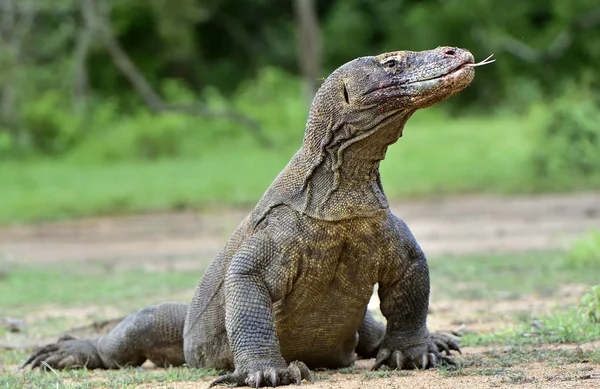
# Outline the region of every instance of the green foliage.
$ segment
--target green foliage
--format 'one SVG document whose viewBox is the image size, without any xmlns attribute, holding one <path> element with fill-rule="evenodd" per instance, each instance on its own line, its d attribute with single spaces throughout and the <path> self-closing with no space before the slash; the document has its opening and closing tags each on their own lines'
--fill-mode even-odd
<svg viewBox="0 0 600 389">
<path fill-rule="evenodd" d="M 285 88 L 284 84 L 262 82 L 250 83 L 244 89 L 249 96 L 255 88 L 255 99 L 235 98 L 238 109 L 249 112 L 265 113 L 265 132 L 276 146 L 267 149 L 260 146 L 244 127 L 223 119 L 206 119 L 178 114 L 159 115 L 141 114 L 116 120 L 110 105 L 102 108 L 103 113 L 87 130 L 87 137 L 63 156 L 25 161 L 6 161 L 0 165 L 0 223 L 61 218 L 108 213 L 123 213 L 208 207 L 215 204 L 236 205 L 253 205 L 301 145 L 306 112 L 298 108 L 304 104 L 299 95 L 258 93 L 265 88 Z M 477 192 L 517 193 L 534 190 L 540 186 L 527 169 L 533 142 L 529 129 L 537 123 L 535 117 L 506 116 L 493 118 L 473 117 L 451 119 L 440 110 L 430 109 L 416 114 L 405 128 L 403 138 L 389 149 L 381 167 L 382 179 L 387 195 L 392 199 L 407 196 Z M 211 97 L 214 107 L 218 107 L 222 98 Z M 568 175 L 560 178 L 563 185 L 571 179 Z M 590 181 L 585 188 L 600 188 Z"/>
<path fill-rule="evenodd" d="M 29 266 L 15 266 L 11 273 L 0 282 L 0 303 L 4 310 L 18 311 L 26 304 L 58 304 L 69 306 L 93 303 L 104 304 L 126 305 L 130 301 L 135 300 L 134 306 L 142 301 L 147 304 L 152 299 L 162 295 L 160 302 L 177 293 L 193 289 L 202 271 L 198 270 L 197 274 L 187 271 L 157 272 L 144 271 L 139 269 L 120 269 L 116 271 L 108 266 L 104 267 L 92 263 L 85 266 L 61 264 L 58 268 L 46 267 L 42 269 Z M 154 297 L 149 296 L 148 291 L 153 291 Z M 37 285 L 31 289 L 30 285 Z"/>
<path fill-rule="evenodd" d="M 469 48 L 478 60 L 494 52 L 498 60 L 493 66 L 486 67 L 473 85 L 449 102 L 448 107 L 461 108 L 496 109 L 500 106 L 520 110 L 546 94 L 555 95 L 585 72 L 595 72 L 595 79 L 599 79 L 594 65 L 599 59 L 600 35 L 591 33 L 596 26 L 585 17 L 599 10 L 594 0 L 581 0 L 566 2 L 561 0 L 516 2 L 507 3 L 500 0 L 479 0 L 469 2 L 468 6 L 461 0 L 400 1 L 392 0 L 345 0 L 333 2 L 324 20 L 324 37 L 327 49 L 326 60 L 329 70 L 343 62 L 357 56 L 395 50 L 423 50 L 442 45 L 451 45 Z M 339 38 L 352 35 L 352 39 Z"/>
<path fill-rule="evenodd" d="M 75 144 L 83 136 L 82 125 L 82 118 L 64 113 L 70 110 L 69 102 L 64 95 L 56 91 L 47 91 L 34 100 L 29 103 L 24 105 L 21 117 L 21 121 L 23 128 L 22 136 L 26 139 L 25 141 L 31 151 L 43 154 L 59 154 L 67 150 Z"/>
<path fill-rule="evenodd" d="M 374 29 L 372 24 L 367 21 L 371 18 L 360 0 L 350 0 L 348 1 L 338 1 L 334 3 L 330 12 L 330 16 L 324 21 L 323 32 L 324 45 L 327 49 L 328 66 L 332 70 L 343 63 L 356 57 L 357 47 L 367 48 L 373 39 Z M 339 37 L 348 37 L 352 35 L 352 39 L 339 39 Z M 366 51 L 362 55 L 374 54 Z M 389 14 L 394 14 L 393 10 L 388 10 Z M 402 2 L 395 2 L 396 5 Z"/>
<path fill-rule="evenodd" d="M 9 130 L 5 128 L 0 128 L 0 160 L 4 157 L 8 156 L 13 146 L 11 136 Z"/>
<path fill-rule="evenodd" d="M 565 267 L 576 269 L 595 267 L 600 269 L 600 230 L 596 229 L 592 229 L 586 235 L 575 241 L 570 249 L 567 253 Z"/>
<path fill-rule="evenodd" d="M 466 300 L 473 299 L 515 299 L 524 294 L 547 296 L 552 296 L 558 286 L 578 283 L 595 284 L 597 280 L 597 273 L 598 265 L 594 263 L 586 263 L 577 268 L 569 266 L 570 260 L 567 253 L 559 252 L 527 252 L 510 255 L 499 254 L 456 256 L 445 256 L 437 258 L 433 258 L 429 261 L 432 274 L 432 295 L 442 294 L 447 297 Z M 444 285 L 455 285 L 449 289 Z M 527 277 L 522 276 L 527 273 Z"/>
<path fill-rule="evenodd" d="M 600 179 L 600 172 L 598 168 L 600 164 L 600 103 L 600 96 L 593 89 L 586 85 L 578 85 L 574 84 L 559 98 L 550 105 L 545 107 L 547 114 L 542 126 L 538 130 L 535 150 L 532 156 L 534 173 L 542 184 L 553 185 L 555 180 L 560 177 L 568 177 L 582 181 L 596 180 Z"/>
<path fill-rule="evenodd" d="M 128 389 L 142 387 L 151 387 L 166 388 L 177 387 L 181 383 L 196 382 L 200 380 L 207 381 L 208 377 L 215 378 L 220 372 L 214 369 L 200 368 L 199 369 L 187 367 L 160 369 L 126 368 L 115 370 L 92 370 L 82 369 L 62 371 L 58 372 L 54 371 L 25 370 L 20 374 L 15 374 L 13 370 L 0 368 L 0 373 L 7 373 L 0 375 L 0 387 L 14 389 Z M 13 353 L 17 356 L 24 353 Z M 206 386 L 208 382 L 200 384 Z M 19 362 L 24 360 L 20 357 Z"/>
<path fill-rule="evenodd" d="M 600 325 L 589 320 L 577 309 L 573 308 L 560 311 L 545 317 L 531 319 L 497 332 L 489 334 L 468 334 L 463 338 L 461 343 L 467 346 L 483 346 L 500 344 L 513 346 L 517 345 L 528 344 L 561 343 L 582 343 L 592 341 L 600 340 Z"/>
<path fill-rule="evenodd" d="M 292 3 L 259 0 L 216 2 L 189 0 L 113 0 L 99 3 L 108 7 L 116 39 L 146 79 L 167 103 L 200 104 L 205 108 L 199 115 L 176 112 L 153 115 L 114 61 L 97 34 L 91 37 L 87 58 L 79 58 L 84 23 L 81 6 L 86 2 L 42 0 L 16 3 L 16 28 L 0 49 L 0 107 L 0 153 L 2 182 L 0 220 L 62 217 L 103 212 L 122 212 L 204 206 L 217 200 L 237 204 L 253 203 L 300 144 L 308 108 L 298 75 L 297 25 L 294 21 Z M 446 44 L 469 48 L 479 60 L 493 51 L 499 61 L 477 72 L 477 79 L 467 90 L 430 112 L 417 114 L 408 124 L 404 140 L 391 149 L 381 171 L 390 197 L 482 191 L 519 192 L 600 188 L 600 151 L 598 79 L 596 65 L 600 60 L 600 36 L 595 32 L 597 5 L 594 0 L 512 2 L 508 7 L 500 0 L 476 0 L 465 7 L 462 0 L 332 0 L 316 4 L 323 40 L 323 76 L 353 57 L 400 49 L 422 50 Z M 243 121 L 232 119 L 232 111 L 257 121 L 274 149 L 264 151 Z M 148 184 L 153 170 L 183 181 L 182 168 L 194 173 L 201 182 L 175 184 L 166 178 Z M 458 122 L 449 114 L 460 109 L 478 113 Z M 250 176 L 241 177 L 233 162 L 254 166 Z M 135 183 L 113 188 L 112 174 Z M 81 188 L 82 177 L 99 182 Z M 146 189 L 162 200 L 143 198 Z"/>
<path fill-rule="evenodd" d="M 154 22 L 158 27 L 158 32 L 164 43 L 164 47 L 172 60 L 185 60 L 195 55 L 195 47 L 197 43 L 194 31 L 195 25 L 202 21 L 207 17 L 205 9 L 197 1 L 189 0 L 151 0 L 150 3 L 154 16 Z"/>
<path fill-rule="evenodd" d="M 212 117 L 175 112 L 153 114 L 142 109 L 128 115 L 113 116 L 101 115 L 89 119 L 88 124 L 91 128 L 82 144 L 70 150 L 66 159 L 75 162 L 98 163 L 126 161 L 146 161 L 170 158 L 200 158 L 216 149 L 259 148 L 256 140 L 245 125 L 231 119 L 229 112 L 234 108 L 261 123 L 261 129 L 272 142 L 279 146 L 297 148 L 302 137 L 307 108 L 301 98 L 299 80 L 276 68 L 264 68 L 255 80 L 247 80 L 230 99 L 225 98 L 216 88 L 205 88 L 202 98 L 205 108 L 220 115 Z M 162 90 L 166 100 L 171 104 L 193 104 L 195 97 L 193 92 L 184 84 L 176 80 L 165 80 Z M 110 111 L 111 105 L 104 110 Z"/>
<path fill-rule="evenodd" d="M 298 78 L 277 68 L 266 67 L 259 72 L 257 78 L 243 83 L 240 88 L 232 98 L 232 106 L 256 119 L 263 127 L 267 135 L 278 145 L 292 145 L 298 149 L 304 133 L 304 129 L 309 107 L 302 97 L 300 82 Z"/>
<path fill-rule="evenodd" d="M 431 263 L 433 293 L 436 293 L 435 285 L 462 284 L 465 286 L 449 290 L 458 298 L 473 297 L 480 299 L 509 298 L 524 293 L 533 293 L 552 296 L 560 285 L 579 283 L 593 284 L 597 282 L 598 259 L 600 236 L 597 231 L 593 231 L 586 237 L 576 242 L 571 250 L 563 253 L 523 253 L 510 256 L 498 255 L 458 258 L 449 261 L 445 258 L 434 258 Z M 552 314 L 537 318 L 527 314 L 514 316 L 520 322 L 503 330 L 488 334 L 466 334 L 461 343 L 468 346 L 483 346 L 497 344 L 512 345 L 554 343 L 580 343 L 600 339 L 600 327 L 597 320 L 600 316 L 600 285 L 591 286 L 578 305 L 556 309 Z M 594 260 L 589 260 L 589 254 L 593 255 Z M 520 275 L 528 274 L 526 280 Z"/>
<path fill-rule="evenodd" d="M 113 162 L 131 160 L 149 160 L 175 156 L 181 153 L 181 148 L 192 126 L 192 119 L 183 115 L 175 114 L 154 115 L 147 112 L 142 112 L 136 115 L 121 119 L 105 129 L 89 136 L 81 146 L 75 149 L 69 154 L 68 158 L 75 161 L 86 162 Z"/>
<path fill-rule="evenodd" d="M 582 296 L 579 307 L 581 313 L 594 323 L 600 324 L 600 284 L 589 288 L 590 291 L 583 296 Z"/>
<path fill-rule="evenodd" d="M 198 118 L 176 115 L 148 116 L 143 120 L 137 115 L 126 121 L 118 121 L 104 130 L 94 129 L 87 139 L 66 155 L 60 158 L 0 163 L 0 205 L 0 222 L 62 218 L 98 214 L 208 207 L 215 204 L 246 205 L 254 204 L 300 146 L 305 114 L 288 116 L 286 112 L 295 104 L 302 104 L 298 98 L 281 98 L 281 105 L 267 99 L 258 99 L 247 110 L 268 102 L 273 127 L 265 130 L 274 135 L 280 127 L 276 147 L 266 149 L 258 146 L 242 128 L 225 121 L 215 120 L 203 126 Z M 485 157 L 500 162 L 473 169 L 481 161 L 480 154 L 469 152 L 464 143 L 474 129 L 478 129 L 483 119 L 468 119 L 448 122 L 443 115 L 438 118 L 432 110 L 432 117 L 422 116 L 406 128 L 404 139 L 392 148 L 383 164 L 383 180 L 387 193 L 393 197 L 431 193 L 454 193 L 466 190 L 497 190 L 508 191 L 519 182 L 522 171 L 516 168 L 523 159 L 519 138 L 505 137 L 505 126 L 515 126 L 515 133 L 525 134 L 517 128 L 522 124 L 516 119 L 504 120 L 486 135 L 480 131 L 472 141 L 476 148 L 489 151 Z M 178 147 L 180 154 L 173 158 L 146 154 L 138 139 L 147 139 L 145 126 L 178 134 L 166 143 Z M 498 160 L 508 152 L 513 159 L 504 159 L 505 165 Z M 161 132 L 147 132 L 157 134 L 151 141 L 161 140 Z M 163 155 L 170 149 L 158 148 Z"/>
</svg>

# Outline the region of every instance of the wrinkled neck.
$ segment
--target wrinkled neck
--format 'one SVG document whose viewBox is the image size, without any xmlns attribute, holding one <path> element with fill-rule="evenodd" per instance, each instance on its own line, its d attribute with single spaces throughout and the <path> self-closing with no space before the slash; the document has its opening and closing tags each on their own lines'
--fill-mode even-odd
<svg viewBox="0 0 600 389">
<path fill-rule="evenodd" d="M 305 212 L 318 217 L 328 219 L 332 217 L 334 212 L 340 218 L 365 216 L 389 206 L 381 184 L 379 172 L 379 164 L 385 157 L 388 146 L 396 142 L 401 135 L 407 117 L 401 120 L 396 117 L 387 122 L 383 121 L 370 128 L 357 127 L 351 123 L 344 123 L 332 130 L 329 139 L 324 138 L 319 142 L 307 142 L 306 138 L 298 157 L 306 160 L 301 163 L 312 163 L 313 167 L 303 179 Z"/>
<path fill-rule="evenodd" d="M 349 112 L 339 102 L 344 100 L 337 97 L 330 89 L 322 87 L 315 99 L 308 118 L 305 135 L 302 146 L 286 167 L 278 176 L 260 200 L 252 215 L 253 225 L 258 225 L 272 208 L 282 205 L 288 206 L 300 213 L 316 218 L 330 221 L 370 216 L 386 210 L 389 206 L 382 187 L 379 174 L 379 163 L 384 159 L 388 146 L 396 142 L 401 135 L 405 124 L 412 112 L 393 110 L 382 112 L 373 106 Z"/>
<path fill-rule="evenodd" d="M 320 175 L 327 176 L 327 185 L 322 185 L 315 189 L 328 191 L 337 190 L 355 191 L 365 186 L 370 186 L 372 182 L 376 181 L 379 175 L 379 163 L 384 159 L 388 145 L 384 143 L 376 144 L 363 140 L 352 139 L 343 141 L 335 141 L 320 150 L 314 150 L 304 144 L 299 154 L 305 157 L 311 158 L 316 164 L 314 171 L 305 177 L 306 184 L 313 181 Z M 319 182 L 324 181 L 320 178 Z"/>
</svg>

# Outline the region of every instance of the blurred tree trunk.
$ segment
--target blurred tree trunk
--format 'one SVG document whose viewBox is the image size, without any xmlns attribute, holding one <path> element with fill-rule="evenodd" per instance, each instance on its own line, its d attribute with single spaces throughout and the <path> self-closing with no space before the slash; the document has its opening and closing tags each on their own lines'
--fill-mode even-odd
<svg viewBox="0 0 600 389">
<path fill-rule="evenodd" d="M 75 44 L 74 63 L 73 104 L 75 114 L 82 114 L 86 109 L 89 86 L 89 80 L 87 66 L 87 60 L 91 44 L 95 30 L 95 24 L 92 0 L 81 0 L 81 14 L 82 24 L 77 33 Z"/>
<path fill-rule="evenodd" d="M 115 65 L 129 81 L 137 92 L 147 105 L 151 111 L 158 112 L 163 109 L 164 104 L 160 96 L 158 95 L 121 46 L 114 32 L 110 18 L 110 14 L 109 5 L 96 0 L 92 0 L 91 3 L 93 18 L 98 24 L 99 33 L 105 47 Z"/>
<path fill-rule="evenodd" d="M 305 97 L 310 104 L 320 84 L 319 78 L 321 67 L 321 35 L 316 13 L 316 7 L 315 0 L 294 0 L 294 5 L 296 18 L 298 42 L 298 58 L 303 80 Z"/>
<path fill-rule="evenodd" d="M 97 23 L 98 32 L 108 53 L 114 64 L 130 82 L 134 89 L 152 112 L 157 114 L 176 111 L 208 118 L 221 118 L 235 122 L 247 128 L 261 146 L 271 146 L 271 142 L 262 132 L 261 126 L 253 119 L 234 110 L 226 108 L 219 111 L 215 111 L 200 102 L 185 105 L 175 104 L 177 105 L 168 104 L 153 87 L 129 56 L 118 40 L 110 19 L 109 5 L 99 0 L 90 0 L 94 23 Z"/>
</svg>

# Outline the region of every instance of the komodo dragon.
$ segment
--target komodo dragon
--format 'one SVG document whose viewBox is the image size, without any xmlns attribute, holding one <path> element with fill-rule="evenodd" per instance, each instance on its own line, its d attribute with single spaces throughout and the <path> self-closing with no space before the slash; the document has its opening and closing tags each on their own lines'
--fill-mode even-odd
<svg viewBox="0 0 600 389">
<path fill-rule="evenodd" d="M 441 361 L 449 361 L 450 350 L 461 351 L 452 338 L 430 333 L 426 326 L 430 286 L 428 266 L 424 254 L 406 224 L 391 213 L 380 181 L 379 166 L 389 146 L 398 140 L 409 117 L 418 109 L 431 106 L 463 90 L 474 79 L 474 58 L 469 51 L 450 46 L 420 52 L 402 51 L 355 59 L 335 70 L 322 84 L 312 104 L 301 148 L 267 190 L 254 209 L 235 231 L 197 286 L 191 304 L 166 303 L 144 308 L 125 319 L 108 334 L 97 338 L 77 339 L 67 336 L 34 352 L 23 366 L 61 369 L 85 366 L 89 369 L 137 366 L 149 360 L 160 366 L 210 367 L 235 371 L 214 380 L 211 384 L 273 386 L 312 381 L 311 368 L 339 368 L 351 365 L 357 357 L 376 358 L 374 368 L 427 368 Z M 377 322 L 366 309 L 376 283 L 387 326 Z"/>
</svg>

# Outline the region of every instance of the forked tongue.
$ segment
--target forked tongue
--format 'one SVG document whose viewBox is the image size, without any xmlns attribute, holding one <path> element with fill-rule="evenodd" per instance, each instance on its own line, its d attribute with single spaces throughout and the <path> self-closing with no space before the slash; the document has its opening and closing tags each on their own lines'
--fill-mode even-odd
<svg viewBox="0 0 600 389">
<path fill-rule="evenodd" d="M 489 64 L 495 62 L 495 59 L 492 59 L 493 55 L 492 53 L 490 56 L 480 62 L 471 64 L 466 64 L 463 66 L 467 66 L 474 67 L 481 66 Z"/>
</svg>

